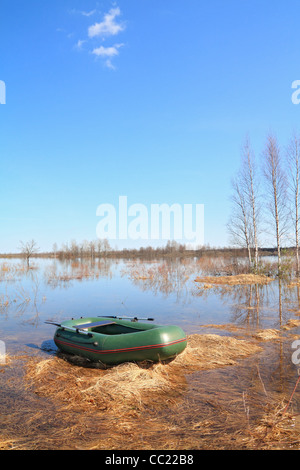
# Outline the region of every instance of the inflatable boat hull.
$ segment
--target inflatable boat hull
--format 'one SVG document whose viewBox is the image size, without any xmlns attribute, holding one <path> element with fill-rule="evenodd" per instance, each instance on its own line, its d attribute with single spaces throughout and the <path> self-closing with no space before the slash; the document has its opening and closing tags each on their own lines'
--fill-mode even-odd
<svg viewBox="0 0 300 470">
<path fill-rule="evenodd" d="M 84 357 L 93 362 L 99 362 L 109 365 L 119 364 L 124 362 L 141 361 L 150 361 L 155 362 L 162 361 L 174 358 L 184 350 L 187 344 L 186 335 L 180 327 L 171 325 L 165 326 L 158 325 L 105 317 L 91 317 L 89 318 L 83 318 L 63 322 L 56 330 L 54 337 L 54 341 L 57 347 L 63 352 Z"/>
</svg>

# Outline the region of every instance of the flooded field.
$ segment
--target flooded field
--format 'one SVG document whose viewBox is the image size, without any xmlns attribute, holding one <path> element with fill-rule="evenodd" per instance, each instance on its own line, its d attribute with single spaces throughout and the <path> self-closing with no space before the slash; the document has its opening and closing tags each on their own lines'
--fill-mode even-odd
<svg viewBox="0 0 300 470">
<path fill-rule="evenodd" d="M 33 259 L 28 270 L 22 260 L 4 260 L 0 260 L 0 339 L 6 353 L 0 364 L 0 448 L 5 449 L 280 449 L 300 448 L 300 436 L 298 372 L 292 361 L 292 344 L 300 335 L 300 285 L 289 279 L 282 281 L 272 278 L 238 277 L 228 283 L 222 276 L 212 279 L 203 262 L 195 259 L 176 261 L 157 260 L 149 262 L 107 259 L 80 261 L 60 261 L 56 259 Z M 72 318 L 103 315 L 153 317 L 157 324 L 175 324 L 181 326 L 189 337 L 188 349 L 170 364 L 125 364 L 107 369 L 59 354 L 53 342 L 54 326 L 45 324 L 46 319 L 58 322 Z"/>
</svg>

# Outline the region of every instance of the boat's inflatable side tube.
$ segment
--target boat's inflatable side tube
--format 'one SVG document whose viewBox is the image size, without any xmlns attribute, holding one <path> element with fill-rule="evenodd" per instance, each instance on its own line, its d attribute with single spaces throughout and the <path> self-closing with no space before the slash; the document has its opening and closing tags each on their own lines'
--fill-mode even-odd
<svg viewBox="0 0 300 470">
<path fill-rule="evenodd" d="M 91 336 L 84 335 L 62 327 L 57 328 L 54 338 L 57 347 L 64 352 L 85 357 L 92 361 L 101 362 L 105 364 L 117 364 L 130 361 L 163 361 L 174 357 L 182 352 L 185 348 L 187 344 L 186 335 L 180 327 L 176 326 L 170 326 L 146 325 L 148 329 L 144 329 L 145 325 L 137 322 L 134 323 L 122 321 L 123 326 L 129 326 L 134 328 L 135 332 L 115 335 L 109 335 L 93 332 Z M 69 322 L 65 322 L 65 327 L 72 326 Z"/>
</svg>

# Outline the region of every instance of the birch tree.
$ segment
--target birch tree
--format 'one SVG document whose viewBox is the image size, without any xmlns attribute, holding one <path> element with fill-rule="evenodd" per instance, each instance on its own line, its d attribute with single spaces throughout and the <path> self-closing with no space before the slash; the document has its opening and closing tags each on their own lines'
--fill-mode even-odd
<svg viewBox="0 0 300 470">
<path fill-rule="evenodd" d="M 291 198 L 292 207 L 291 214 L 291 218 L 293 223 L 295 240 L 296 250 L 296 273 L 298 277 L 300 270 L 299 247 L 299 204 L 300 200 L 299 189 L 300 167 L 300 135 L 294 134 L 287 148 L 287 158 L 289 175 L 288 182 L 288 186 Z"/>
<path fill-rule="evenodd" d="M 249 224 L 249 230 L 252 232 L 248 235 L 254 247 L 254 262 L 255 272 L 258 268 L 258 255 L 259 233 L 259 218 L 260 214 L 259 191 L 259 187 L 258 172 L 255 161 L 255 156 L 251 146 L 249 138 L 247 136 L 242 151 L 242 165 L 241 182 L 244 193 L 245 203 L 247 207 L 247 211 L 251 220 Z"/>
<path fill-rule="evenodd" d="M 264 160 L 264 173 L 266 184 L 266 207 L 271 217 L 271 221 L 272 225 L 275 230 L 275 236 L 277 249 L 278 263 L 278 272 L 280 275 L 282 263 L 281 258 L 282 240 L 287 231 L 287 206 L 286 202 L 287 196 L 287 183 L 285 174 L 282 167 L 282 162 L 280 149 L 276 137 L 270 134 L 267 138 L 267 140 L 263 154 Z"/>
<path fill-rule="evenodd" d="M 251 246 L 251 231 L 249 211 L 246 203 L 245 194 L 242 187 L 242 177 L 240 171 L 237 176 L 232 179 L 232 191 L 233 189 L 232 198 L 232 214 L 229 221 L 227 225 L 228 231 L 231 237 L 231 240 L 234 244 L 247 249 L 249 264 L 250 268 L 252 263 Z"/>
<path fill-rule="evenodd" d="M 232 181 L 232 188 L 233 192 L 232 199 L 232 215 L 227 226 L 233 242 L 237 245 L 242 246 L 247 248 L 249 263 L 251 269 L 253 259 L 252 252 L 254 248 L 254 267 L 256 272 L 258 268 L 258 237 L 259 215 L 258 180 L 258 172 L 255 163 L 255 156 L 250 144 L 248 136 L 242 148 L 241 157 L 241 167 L 236 176 Z"/>
</svg>

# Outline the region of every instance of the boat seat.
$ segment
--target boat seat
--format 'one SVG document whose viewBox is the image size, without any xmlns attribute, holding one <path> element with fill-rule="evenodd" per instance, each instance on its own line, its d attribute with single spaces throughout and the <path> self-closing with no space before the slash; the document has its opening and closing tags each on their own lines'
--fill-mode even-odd
<svg viewBox="0 0 300 470">
<path fill-rule="evenodd" d="M 109 321 L 101 321 L 97 322 L 90 322 L 90 323 L 74 325 L 74 328 L 79 329 L 84 329 L 101 326 L 110 325 L 115 324 L 117 322 Z"/>
</svg>

